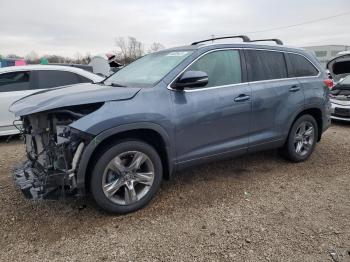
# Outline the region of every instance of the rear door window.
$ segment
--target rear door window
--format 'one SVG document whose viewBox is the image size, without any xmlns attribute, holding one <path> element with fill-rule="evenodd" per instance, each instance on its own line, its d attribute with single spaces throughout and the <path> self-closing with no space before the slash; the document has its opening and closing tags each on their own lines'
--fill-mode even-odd
<svg viewBox="0 0 350 262">
<path fill-rule="evenodd" d="M 38 72 L 38 85 L 34 88 L 37 89 L 44 89 L 62 86 L 76 84 L 81 82 L 81 81 L 78 75 L 74 73 L 70 72 L 63 71 L 49 70 L 41 70 L 39 71 Z"/>
<path fill-rule="evenodd" d="M 238 50 L 225 50 L 221 51 L 215 51 L 207 54 L 201 57 L 188 68 L 187 71 L 201 71 L 207 73 L 209 82 L 205 87 L 210 87 L 235 84 L 242 82 L 242 75 L 240 55 Z"/>
<path fill-rule="evenodd" d="M 22 71 L 20 72 L 12 72 L 8 73 L 0 74 L 0 92 L 23 91 L 29 89 L 30 83 L 30 72 L 26 71 Z"/>
<path fill-rule="evenodd" d="M 259 81 L 277 79 L 287 78 L 287 70 L 285 58 L 283 52 L 272 51 L 258 50 L 246 50 L 245 52 L 247 61 L 248 71 L 248 75 L 249 81 Z"/>
<path fill-rule="evenodd" d="M 304 57 L 300 55 L 289 53 L 289 57 L 292 68 L 292 76 L 297 77 L 317 76 L 319 72 L 317 68 L 308 60 Z"/>
</svg>

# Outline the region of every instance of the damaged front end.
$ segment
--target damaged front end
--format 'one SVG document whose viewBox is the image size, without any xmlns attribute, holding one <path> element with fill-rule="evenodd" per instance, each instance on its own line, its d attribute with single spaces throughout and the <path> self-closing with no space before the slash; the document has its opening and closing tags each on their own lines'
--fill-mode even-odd
<svg viewBox="0 0 350 262">
<path fill-rule="evenodd" d="M 22 116 L 23 126 L 22 132 L 26 145 L 27 161 L 23 164 L 15 168 L 14 173 L 15 182 L 19 187 L 27 198 L 34 199 L 42 199 L 51 198 L 56 199 L 61 197 L 78 195 L 79 191 L 77 187 L 76 176 L 80 158 L 86 145 L 93 139 L 93 136 L 73 128 L 69 126 L 77 120 L 95 111 L 102 106 L 102 103 L 95 103 L 95 104 L 75 106 L 53 110 Z"/>
</svg>

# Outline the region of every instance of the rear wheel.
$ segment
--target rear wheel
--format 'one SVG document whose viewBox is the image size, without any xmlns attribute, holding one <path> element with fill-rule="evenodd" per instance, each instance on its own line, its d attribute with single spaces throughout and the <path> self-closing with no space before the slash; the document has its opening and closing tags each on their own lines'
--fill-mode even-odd
<svg viewBox="0 0 350 262">
<path fill-rule="evenodd" d="M 311 155 L 315 148 L 317 142 L 318 132 L 318 127 L 315 119 L 310 115 L 304 115 L 296 120 L 291 129 L 289 134 L 288 139 L 283 149 L 284 156 L 288 159 L 294 162 L 298 162 L 305 161 Z"/>
<path fill-rule="evenodd" d="M 135 211 L 145 206 L 153 197 L 159 188 L 162 180 L 162 166 L 160 158 L 158 154 L 154 148 L 148 144 L 141 141 L 134 140 L 119 143 L 105 151 L 98 159 L 93 171 L 91 179 L 91 191 L 94 199 L 100 207 L 109 212 L 122 214 Z"/>
</svg>

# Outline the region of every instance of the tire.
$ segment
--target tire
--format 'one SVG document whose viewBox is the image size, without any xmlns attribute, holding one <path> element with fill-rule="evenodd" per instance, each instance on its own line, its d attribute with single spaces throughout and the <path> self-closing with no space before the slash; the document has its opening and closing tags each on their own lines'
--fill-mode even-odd
<svg viewBox="0 0 350 262">
<path fill-rule="evenodd" d="M 116 144 L 102 152 L 97 160 L 92 173 L 90 184 L 92 196 L 99 207 L 110 213 L 119 214 L 124 214 L 136 211 L 142 208 L 148 204 L 157 192 L 161 184 L 163 173 L 162 162 L 156 150 L 151 146 L 143 141 L 135 140 L 129 140 L 127 141 L 122 141 Z"/>
<path fill-rule="evenodd" d="M 318 134 L 318 126 L 316 121 L 313 116 L 309 115 L 303 115 L 296 120 L 291 128 L 289 133 L 288 138 L 282 150 L 283 155 L 289 160 L 293 162 L 301 162 L 307 160 L 313 152 L 315 148 L 317 142 Z M 305 130 L 304 135 L 306 136 L 301 135 L 303 132 L 302 126 L 305 124 Z M 309 134 L 310 136 L 305 135 Z M 312 126 L 312 130 L 310 129 Z"/>
</svg>

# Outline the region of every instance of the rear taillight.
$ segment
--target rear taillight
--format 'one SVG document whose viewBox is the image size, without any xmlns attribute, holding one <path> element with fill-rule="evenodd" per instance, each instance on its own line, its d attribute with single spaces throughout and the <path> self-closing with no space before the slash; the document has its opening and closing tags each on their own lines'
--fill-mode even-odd
<svg viewBox="0 0 350 262">
<path fill-rule="evenodd" d="M 334 85 L 334 83 L 332 79 L 325 79 L 324 82 L 330 90 L 331 89 L 332 89 Z"/>
</svg>

